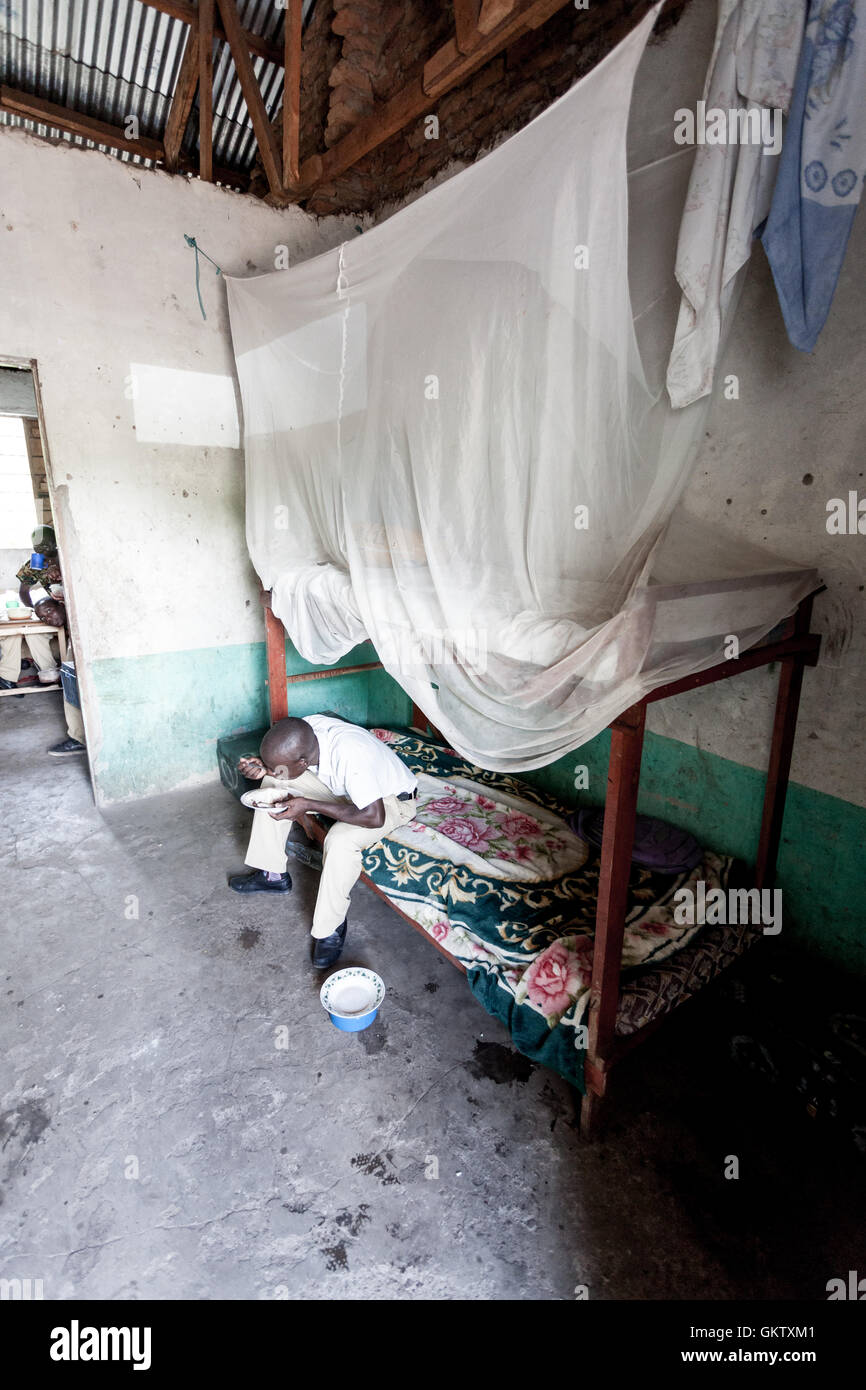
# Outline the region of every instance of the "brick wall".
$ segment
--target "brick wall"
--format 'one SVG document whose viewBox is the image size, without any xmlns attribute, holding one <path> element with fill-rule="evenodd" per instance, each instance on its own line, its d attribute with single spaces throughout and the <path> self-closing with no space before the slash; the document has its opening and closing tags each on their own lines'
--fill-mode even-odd
<svg viewBox="0 0 866 1390">
<path fill-rule="evenodd" d="M 330 77 L 332 71 L 342 56 L 342 38 L 334 28 L 336 0 L 316 0 L 313 12 L 304 34 L 302 53 L 299 151 L 301 161 L 324 150 L 324 137 L 332 96 Z M 267 182 L 257 163 L 256 169 L 264 186 L 259 191 L 260 195 L 267 191 Z M 275 124 L 277 139 L 281 142 L 281 114 Z"/>
<path fill-rule="evenodd" d="M 647 11 L 649 0 L 592 0 L 585 11 L 566 6 L 537 30 L 525 35 L 460 85 L 430 103 L 428 114 L 439 117 L 438 138 L 427 138 L 424 115 L 414 121 L 334 181 L 320 187 L 305 205 L 315 214 L 374 211 L 382 203 L 405 198 L 452 161 L 470 162 L 502 137 L 522 127 L 600 61 Z M 301 155 L 324 152 L 379 102 L 393 95 L 455 31 L 451 0 L 318 0 L 303 41 Z M 660 33 L 678 18 L 688 0 L 670 0 L 656 28 Z M 263 195 L 268 190 L 257 161 L 251 190 Z M 306 87 L 317 92 L 316 103 L 303 104 Z"/>
</svg>

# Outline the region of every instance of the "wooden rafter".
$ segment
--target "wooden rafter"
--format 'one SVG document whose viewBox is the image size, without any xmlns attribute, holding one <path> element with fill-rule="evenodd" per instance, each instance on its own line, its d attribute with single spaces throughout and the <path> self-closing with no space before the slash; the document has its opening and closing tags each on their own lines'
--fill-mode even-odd
<svg viewBox="0 0 866 1390">
<path fill-rule="evenodd" d="M 485 32 L 478 28 L 477 39 L 465 53 L 461 51 L 455 38 L 447 42 L 425 63 L 423 83 L 429 97 L 438 97 L 464 80 L 529 29 L 538 27 L 572 0 L 516 0 L 494 27 Z M 496 11 L 491 8 L 488 15 L 489 24 L 495 17 Z M 481 12 L 482 16 L 492 0 L 485 0 Z M 501 0 L 496 0 L 501 11 Z"/>
<path fill-rule="evenodd" d="M 456 39 L 457 45 L 461 52 L 467 52 L 477 40 L 478 23 L 480 4 L 480 0 L 453 0 L 455 23 Z"/>
<path fill-rule="evenodd" d="M 123 129 L 22 91 L 0 85 L 0 109 L 54 128 L 84 137 L 97 144 L 123 150 L 159 164 L 165 163 L 165 151 L 163 142 L 146 137 L 128 138 Z M 245 174 L 223 168 L 216 168 L 213 172 L 214 178 L 221 183 L 236 187 L 246 187 L 249 177 Z M 181 172 L 194 172 L 194 166 L 188 159 L 180 158 L 177 166 Z"/>
<path fill-rule="evenodd" d="M 196 6 L 186 0 L 140 0 L 143 4 L 160 12 L 189 24 L 193 24 L 197 16 Z M 240 29 L 240 34 L 248 50 L 278 66 L 282 66 L 283 55 L 280 47 L 245 29 Z M 214 27 L 214 37 L 227 42 L 227 34 L 225 29 L 217 23 Z"/>
<path fill-rule="evenodd" d="M 519 0 L 482 0 L 477 26 L 480 33 L 488 36 L 518 8 Z"/>
<path fill-rule="evenodd" d="M 284 41 L 285 57 L 282 134 L 282 183 L 286 190 L 299 183 L 300 95 L 303 0 L 287 0 Z"/>
<path fill-rule="evenodd" d="M 166 168 L 173 172 L 177 169 L 181 146 L 189 118 L 199 78 L 198 64 L 199 42 L 198 20 L 197 16 L 190 27 L 183 58 L 164 133 L 164 143 Z"/>
<path fill-rule="evenodd" d="M 271 192 L 278 197 L 282 191 L 281 163 L 274 135 L 264 105 L 258 81 L 252 67 L 249 51 L 234 0 L 218 0 L 219 8 L 244 98 L 253 126 L 261 157 Z"/>
<path fill-rule="evenodd" d="M 199 0 L 198 84 L 199 88 L 199 173 L 203 180 L 212 181 L 213 175 L 212 147 L 213 143 L 213 62 L 214 0 Z"/>
<path fill-rule="evenodd" d="M 40 123 L 79 135 L 100 144 L 126 151 L 154 161 L 164 159 L 164 148 L 161 142 L 145 137 L 129 138 L 123 129 L 41 98 L 3 85 L 0 89 L 0 105 L 3 109 Z"/>
</svg>

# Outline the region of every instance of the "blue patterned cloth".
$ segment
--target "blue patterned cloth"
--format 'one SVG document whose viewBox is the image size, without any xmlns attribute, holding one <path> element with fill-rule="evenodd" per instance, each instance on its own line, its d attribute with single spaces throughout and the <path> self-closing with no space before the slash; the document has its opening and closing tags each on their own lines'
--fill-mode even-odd
<svg viewBox="0 0 866 1390">
<path fill-rule="evenodd" d="M 761 238 L 769 259 L 790 341 L 801 351 L 812 351 L 829 313 L 866 172 L 866 0 L 811 0 L 792 102 L 771 209 Z"/>
</svg>

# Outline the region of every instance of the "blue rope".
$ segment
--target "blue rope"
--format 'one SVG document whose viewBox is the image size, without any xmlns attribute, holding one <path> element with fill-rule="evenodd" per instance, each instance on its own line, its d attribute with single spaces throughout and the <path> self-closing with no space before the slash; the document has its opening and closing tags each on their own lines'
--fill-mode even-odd
<svg viewBox="0 0 866 1390">
<path fill-rule="evenodd" d="M 217 275 L 222 274 L 221 267 L 199 247 L 195 238 L 184 234 L 184 239 L 189 247 L 195 250 L 195 282 L 198 299 L 203 319 L 207 319 L 200 290 L 200 278 L 199 255 L 201 254 L 215 266 Z"/>
</svg>

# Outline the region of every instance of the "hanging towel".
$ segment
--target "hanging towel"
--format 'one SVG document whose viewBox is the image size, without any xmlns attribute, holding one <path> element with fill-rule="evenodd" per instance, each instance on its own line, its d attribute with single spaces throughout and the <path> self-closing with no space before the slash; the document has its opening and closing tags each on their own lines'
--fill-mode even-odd
<svg viewBox="0 0 866 1390">
<path fill-rule="evenodd" d="M 710 393 L 724 330 L 741 283 L 738 273 L 750 259 L 754 231 L 767 217 L 780 158 L 760 143 L 741 143 L 728 139 L 723 143 L 700 144 L 696 153 L 678 240 L 676 276 L 683 294 L 667 375 L 667 386 L 672 406 L 679 409 Z M 703 95 L 706 113 L 755 113 L 746 120 L 757 122 L 772 117 L 771 131 L 789 109 L 806 18 L 807 0 L 720 0 L 716 38 Z"/>
<path fill-rule="evenodd" d="M 790 342 L 801 351 L 812 351 L 828 315 L 866 173 L 866 5 L 863 0 L 812 0 L 776 188 L 762 240 L 771 266 Z"/>
</svg>

